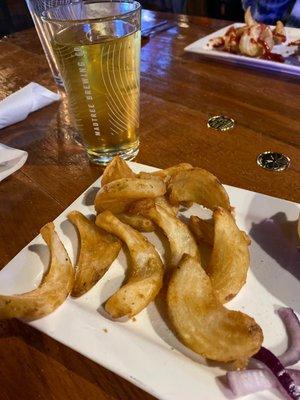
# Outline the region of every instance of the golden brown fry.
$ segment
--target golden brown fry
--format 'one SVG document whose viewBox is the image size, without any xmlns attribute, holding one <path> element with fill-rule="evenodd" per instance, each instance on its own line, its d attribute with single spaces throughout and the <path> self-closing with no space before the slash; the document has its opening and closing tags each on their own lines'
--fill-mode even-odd
<svg viewBox="0 0 300 400">
<path fill-rule="evenodd" d="M 169 186 L 168 185 L 169 200 L 171 204 L 176 204 L 184 202 L 193 202 L 198 203 L 212 210 L 216 207 L 220 206 L 226 209 L 231 210 L 229 199 L 228 195 L 222 185 L 214 175 L 204 169 L 198 168 L 193 168 L 195 169 L 179 172 L 172 177 Z"/>
<path fill-rule="evenodd" d="M 74 275 L 73 268 L 67 253 L 63 245 L 54 229 L 54 225 L 52 222 L 45 225 L 41 230 L 42 236 L 50 250 L 51 258 L 49 269 L 38 288 L 29 292 L 23 294 L 9 295 L 0 295 L 0 319 L 19 318 L 26 320 L 34 320 L 45 316 L 51 313 L 63 303 L 68 296 L 73 287 Z"/>
<path fill-rule="evenodd" d="M 75 225 L 78 230 L 80 238 L 80 246 L 75 275 L 75 281 L 71 295 L 74 297 L 78 297 L 84 294 L 94 286 L 105 273 L 118 255 L 121 248 L 121 245 L 118 239 L 108 233 L 103 231 L 78 211 L 74 211 L 68 214 L 68 219 Z"/>
<path fill-rule="evenodd" d="M 190 229 L 197 241 L 202 241 L 212 246 L 214 241 L 214 225 L 212 220 L 204 220 L 200 218 L 197 216 L 191 216 L 189 220 L 188 225 L 189 229 Z"/>
<path fill-rule="evenodd" d="M 181 171 L 189 170 L 193 168 L 193 167 L 191 164 L 187 163 L 181 163 L 176 165 L 153 173 L 153 175 L 160 177 L 166 181 L 167 183 L 171 177 L 177 173 Z"/>
<path fill-rule="evenodd" d="M 178 205 L 174 205 L 174 206 L 169 203 L 167 199 L 163 196 L 162 196 L 154 199 L 154 204 L 160 206 L 170 213 L 176 216 L 178 212 L 179 208 L 179 206 Z"/>
<path fill-rule="evenodd" d="M 118 179 L 103 186 L 96 195 L 95 202 L 95 208 L 98 213 L 104 210 L 108 210 L 114 213 L 120 213 L 125 211 L 133 201 L 145 198 L 153 198 L 164 195 L 166 191 L 166 185 L 162 180 L 156 177 L 152 177 L 151 179 L 127 178 Z"/>
<path fill-rule="evenodd" d="M 120 221 L 110 211 L 106 211 L 96 217 L 96 224 L 107 231 L 117 236 L 127 244 L 131 258 L 131 270 L 130 276 L 126 283 L 114 294 L 110 297 L 105 306 L 106 311 L 113 317 L 117 318 L 125 316 L 132 317 L 142 310 L 155 298 L 162 286 L 163 278 L 163 264 L 155 248 L 142 234 Z"/>
<path fill-rule="evenodd" d="M 171 206 L 164 196 L 153 199 L 140 200 L 132 204 L 127 213 L 122 213 L 117 215 L 120 220 L 125 223 L 131 226 L 135 229 L 142 232 L 151 232 L 155 230 L 155 224 L 149 219 L 143 216 L 138 214 L 139 204 L 143 204 L 143 200 L 147 202 L 152 201 L 151 205 L 152 204 L 157 204 L 162 206 L 175 215 L 177 215 L 178 211 L 178 206 Z"/>
<path fill-rule="evenodd" d="M 249 251 L 248 246 L 250 241 L 247 235 L 243 232 L 239 230 L 232 215 L 227 211 L 219 207 L 214 212 L 214 221 L 215 221 L 213 250 L 209 264 L 207 268 L 207 273 L 211 280 L 213 288 L 217 296 L 221 303 L 225 303 L 231 299 L 240 291 L 241 287 L 245 284 L 250 261 Z"/>
<path fill-rule="evenodd" d="M 126 162 L 121 157 L 117 156 L 115 156 L 112 160 L 106 167 L 104 171 L 102 176 L 101 183 L 102 186 L 116 180 L 123 178 L 134 178 L 135 176 L 134 172 L 130 169 Z"/>
<path fill-rule="evenodd" d="M 155 224 L 159 226 L 167 237 L 170 245 L 171 255 L 170 266 L 174 267 L 177 266 L 184 253 L 189 254 L 194 257 L 201 258 L 195 241 L 187 226 L 179 219 L 175 216 L 173 212 L 161 205 L 155 204 L 155 201 L 151 200 L 149 201 L 145 200 L 136 204 L 136 212 L 152 220 Z"/>
<path fill-rule="evenodd" d="M 138 215 L 132 214 L 128 212 L 126 214 L 125 212 L 117 215 L 117 216 L 120 220 L 122 222 L 141 232 L 152 232 L 155 230 L 155 226 L 152 221 L 146 218 L 141 215 Z"/>
<path fill-rule="evenodd" d="M 167 297 L 168 312 L 171 322 L 178 337 L 186 346 L 206 358 L 223 362 L 229 362 L 237 360 L 243 361 L 249 358 L 259 350 L 263 340 L 263 334 L 261 328 L 256 324 L 255 320 L 247 315 L 240 312 L 227 310 L 218 300 L 214 294 L 209 277 L 205 273 L 200 264 L 195 258 L 185 255 L 177 268 L 172 275 L 168 286 Z"/>
<path fill-rule="evenodd" d="M 193 168 L 191 164 L 185 163 L 181 163 L 174 166 L 151 173 L 141 172 L 138 175 L 139 178 L 143 178 L 147 179 L 147 178 L 155 176 L 159 177 L 165 181 L 167 183 L 172 176 L 180 171 L 188 170 Z"/>
</svg>

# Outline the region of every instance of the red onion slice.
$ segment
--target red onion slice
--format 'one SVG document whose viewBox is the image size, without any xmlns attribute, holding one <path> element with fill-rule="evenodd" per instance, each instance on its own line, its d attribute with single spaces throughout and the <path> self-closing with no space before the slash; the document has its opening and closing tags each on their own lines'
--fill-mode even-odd
<svg viewBox="0 0 300 400">
<path fill-rule="evenodd" d="M 290 397 L 291 399 L 296 400 L 300 400 L 300 390 L 296 386 L 294 381 L 277 357 L 269 350 L 263 347 L 261 347 L 259 351 L 252 357 L 264 363 L 270 370 L 273 373 L 284 390 Z"/>
<path fill-rule="evenodd" d="M 288 366 L 293 365 L 300 360 L 300 322 L 297 316 L 291 308 L 285 308 L 283 307 L 277 310 L 277 311 L 285 326 L 288 335 L 289 341 L 289 345 L 287 350 L 283 354 L 278 357 L 280 361 L 284 366 Z"/>
<path fill-rule="evenodd" d="M 233 393 L 237 396 L 242 396 L 259 391 L 263 390 L 270 389 L 277 387 L 276 380 L 272 374 L 266 370 L 254 369 L 256 370 L 231 371 L 226 374 L 229 386 Z"/>
<path fill-rule="evenodd" d="M 278 388 L 278 383 L 276 378 L 266 369 L 253 369 L 251 370 L 235 371 L 231 371 L 226 374 L 228 383 L 231 390 L 236 396 L 244 396 L 258 391 L 270 389 L 274 388 Z M 296 385 L 300 387 L 300 370 L 288 369 L 287 371 L 294 381 Z"/>
<path fill-rule="evenodd" d="M 287 370 L 294 381 L 296 385 L 300 387 L 300 370 L 292 369 L 287 369 Z"/>
</svg>

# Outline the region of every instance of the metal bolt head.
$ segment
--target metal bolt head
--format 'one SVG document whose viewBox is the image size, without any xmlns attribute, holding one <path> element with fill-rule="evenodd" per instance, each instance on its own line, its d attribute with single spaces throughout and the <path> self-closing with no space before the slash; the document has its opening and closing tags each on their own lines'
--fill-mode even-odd
<svg viewBox="0 0 300 400">
<path fill-rule="evenodd" d="M 231 118 L 226 116 L 218 115 L 219 116 L 214 116 L 208 119 L 207 126 L 209 128 L 211 128 L 220 131 L 226 131 L 232 129 L 235 125 L 235 121 Z"/>
<path fill-rule="evenodd" d="M 258 155 L 257 160 L 257 164 L 261 167 L 270 171 L 276 171 L 278 172 L 283 171 L 289 167 L 290 163 L 290 159 L 289 157 L 277 152 L 267 151 Z"/>
</svg>

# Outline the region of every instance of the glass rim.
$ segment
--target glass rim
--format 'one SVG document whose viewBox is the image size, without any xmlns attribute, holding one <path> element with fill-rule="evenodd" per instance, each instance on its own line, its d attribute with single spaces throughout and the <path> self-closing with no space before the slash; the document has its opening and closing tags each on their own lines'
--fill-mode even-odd
<svg viewBox="0 0 300 400">
<path fill-rule="evenodd" d="M 108 3 L 110 4 L 115 3 L 132 4 L 135 6 L 132 10 L 122 13 L 116 13 L 115 15 L 103 17 L 99 17 L 80 19 L 75 19 L 69 18 L 71 19 L 51 18 L 45 15 L 48 11 L 58 9 L 66 6 L 79 4 L 79 2 L 56 6 L 42 12 L 41 18 L 44 22 L 55 23 L 85 23 L 99 21 L 99 22 L 104 21 L 108 21 L 117 19 L 120 17 L 124 17 L 128 16 L 133 13 L 138 11 L 141 9 L 141 5 L 137 0 L 132 1 L 120 0 L 121 1 L 115 0 L 110 0 L 100 1 L 91 0 L 83 2 L 86 4 L 91 4 Z"/>
</svg>

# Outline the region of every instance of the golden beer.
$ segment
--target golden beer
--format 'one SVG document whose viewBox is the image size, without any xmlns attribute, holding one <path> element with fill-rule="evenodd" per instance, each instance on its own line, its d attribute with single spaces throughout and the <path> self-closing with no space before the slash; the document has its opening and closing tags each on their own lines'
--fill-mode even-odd
<svg viewBox="0 0 300 400">
<path fill-rule="evenodd" d="M 125 154 L 124 158 L 133 158 L 138 151 L 139 139 L 139 112 L 140 30 L 134 30 L 125 22 L 120 20 L 117 31 L 126 33 L 119 37 L 111 36 L 108 29 L 104 29 L 101 23 L 73 25 L 55 33 L 51 42 L 65 86 L 70 107 L 78 130 L 81 135 L 86 146 L 89 157 L 93 160 L 104 163 L 110 160 L 116 154 Z"/>
</svg>

